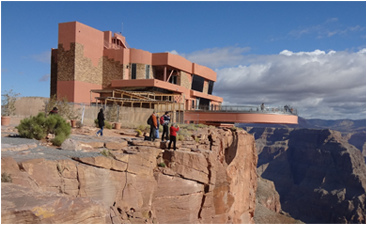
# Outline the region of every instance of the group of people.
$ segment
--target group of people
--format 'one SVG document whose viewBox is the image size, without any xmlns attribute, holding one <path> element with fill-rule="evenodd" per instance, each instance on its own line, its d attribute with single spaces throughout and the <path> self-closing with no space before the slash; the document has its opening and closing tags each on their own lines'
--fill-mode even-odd
<svg viewBox="0 0 367 225">
<path fill-rule="evenodd" d="M 168 127 L 171 119 L 170 116 L 169 112 L 165 112 L 165 114 L 161 116 L 161 119 L 153 110 L 153 114 L 149 117 L 147 122 L 150 126 L 150 133 L 149 137 L 151 141 L 155 141 L 155 139 L 160 137 L 157 135 L 159 128 L 160 123 L 163 127 L 163 131 L 161 140 L 164 141 L 164 138 L 166 138 L 166 141 L 169 141 L 168 148 L 169 150 L 171 147 L 172 142 L 173 144 L 173 149 L 176 150 L 176 139 L 177 133 L 179 130 L 179 126 L 178 126 L 174 123 L 172 123 L 168 133 Z"/>
<path fill-rule="evenodd" d="M 177 133 L 180 129 L 179 126 L 174 123 L 173 122 L 169 130 L 168 129 L 169 124 L 171 120 L 169 112 L 165 112 L 165 113 L 160 119 L 158 115 L 157 115 L 155 111 L 153 111 L 153 113 L 149 118 L 147 122 L 150 126 L 150 132 L 149 139 L 154 142 L 156 138 L 159 138 L 159 135 L 157 135 L 159 129 L 159 125 L 163 125 L 162 141 L 163 143 L 165 137 L 166 141 L 169 141 L 168 148 L 169 150 L 171 147 L 172 142 L 173 144 L 173 149 L 176 150 L 176 139 Z M 98 124 L 100 128 L 101 129 L 97 131 L 96 136 L 103 135 L 104 120 L 105 120 L 103 112 L 103 110 L 101 107 L 100 111 L 97 116 Z"/>
</svg>

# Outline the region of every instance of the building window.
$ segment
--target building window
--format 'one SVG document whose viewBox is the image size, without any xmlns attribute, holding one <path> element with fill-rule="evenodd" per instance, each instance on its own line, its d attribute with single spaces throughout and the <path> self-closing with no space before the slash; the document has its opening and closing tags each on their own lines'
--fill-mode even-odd
<svg viewBox="0 0 367 225">
<path fill-rule="evenodd" d="M 192 85 L 191 89 L 197 91 L 203 92 L 204 80 L 206 80 L 202 77 L 195 75 L 193 75 L 192 78 Z"/>
<path fill-rule="evenodd" d="M 146 65 L 146 74 L 145 78 L 148 79 L 149 79 L 149 77 L 150 65 Z"/>
<path fill-rule="evenodd" d="M 176 84 L 177 84 L 177 76 L 176 75 L 172 75 L 169 80 L 169 83 Z"/>
<path fill-rule="evenodd" d="M 192 107 L 190 108 L 194 109 L 195 107 L 195 100 L 192 100 Z"/>
<path fill-rule="evenodd" d="M 214 83 L 213 81 L 209 81 L 208 83 L 209 85 L 208 90 L 208 94 L 212 95 Z"/>
<path fill-rule="evenodd" d="M 136 79 L 136 64 L 132 64 L 132 70 L 131 75 L 131 79 Z"/>
</svg>

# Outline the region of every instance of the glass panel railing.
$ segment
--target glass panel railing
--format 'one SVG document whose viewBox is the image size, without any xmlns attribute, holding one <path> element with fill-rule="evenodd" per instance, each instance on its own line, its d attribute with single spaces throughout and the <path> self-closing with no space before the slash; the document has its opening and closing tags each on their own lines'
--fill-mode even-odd
<svg viewBox="0 0 367 225">
<path fill-rule="evenodd" d="M 298 115 L 298 110 L 288 105 L 284 106 L 267 106 L 261 107 L 261 105 L 247 105 L 243 106 L 237 105 L 230 106 L 232 105 L 223 105 L 221 106 L 200 106 L 196 109 L 190 110 L 193 111 L 200 111 L 221 112 L 225 112 L 252 113 L 273 114 L 281 114 Z"/>
</svg>

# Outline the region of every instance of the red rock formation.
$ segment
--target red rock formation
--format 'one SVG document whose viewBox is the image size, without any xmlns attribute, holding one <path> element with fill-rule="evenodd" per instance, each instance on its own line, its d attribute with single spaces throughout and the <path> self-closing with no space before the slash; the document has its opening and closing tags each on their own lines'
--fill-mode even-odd
<svg viewBox="0 0 367 225">
<path fill-rule="evenodd" d="M 41 196 L 44 193 L 59 193 L 52 196 L 52 201 L 63 198 L 62 202 L 79 201 L 89 200 L 85 207 L 97 208 L 101 206 L 88 205 L 96 201 L 104 207 L 96 218 L 104 218 L 101 214 L 107 214 L 107 223 L 120 223 L 124 222 L 137 223 L 254 223 L 253 219 L 255 207 L 257 180 L 256 170 L 257 158 L 253 136 L 248 134 L 244 131 L 236 131 L 217 129 L 204 129 L 197 135 L 201 141 L 187 144 L 181 143 L 183 151 L 161 151 L 156 144 L 150 145 L 134 141 L 133 145 L 113 152 L 113 158 L 101 157 L 81 157 L 70 160 L 49 161 L 44 159 L 38 159 L 23 161 L 18 164 L 11 158 L 2 158 L 2 172 L 11 173 L 13 180 L 12 187 L 28 188 Z M 17 213 L 22 201 L 14 207 L 10 207 L 10 202 L 2 207 L 2 222 L 10 222 L 25 221 Z M 75 221 L 63 220 L 55 213 L 55 220 L 41 220 L 41 222 L 51 223 L 55 222 L 62 223 L 66 221 L 70 223 L 89 223 L 80 216 Z M 31 223 L 39 222 L 40 216 L 31 216 L 33 219 L 26 220 Z M 3 220 L 16 214 L 19 220 Z M 167 167 L 157 167 L 159 162 L 164 162 Z M 16 200 L 9 195 L 6 200 L 11 202 Z M 76 207 L 74 213 L 78 214 L 80 208 Z M 37 200 L 34 207 L 47 207 L 42 205 L 37 206 Z"/>
<path fill-rule="evenodd" d="M 264 128 L 256 129 L 249 131 L 255 135 L 259 155 L 258 172 L 262 177 L 273 181 L 279 194 L 282 205 L 282 209 L 290 214 L 293 218 L 302 220 L 307 223 L 366 223 L 365 204 L 366 182 L 366 172 L 364 160 L 361 152 L 344 140 L 340 132 L 328 130 L 296 129 L 286 129 Z"/>
</svg>

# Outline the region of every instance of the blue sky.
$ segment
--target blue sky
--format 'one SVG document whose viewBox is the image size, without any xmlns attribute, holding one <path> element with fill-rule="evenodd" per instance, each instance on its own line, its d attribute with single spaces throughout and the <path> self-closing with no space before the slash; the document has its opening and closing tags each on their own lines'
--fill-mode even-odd
<svg viewBox="0 0 367 225">
<path fill-rule="evenodd" d="M 218 73 L 218 80 L 214 87 L 214 94 L 224 98 L 224 104 L 260 104 L 275 105 L 290 104 L 299 109 L 300 115 L 307 118 L 339 119 L 343 118 L 358 119 L 366 117 L 366 67 L 365 63 L 366 27 L 366 3 L 362 1 L 356 2 L 114 2 L 15 2 L 1 1 L 1 91 L 12 89 L 24 96 L 39 96 L 48 97 L 50 92 L 50 49 L 57 48 L 58 38 L 58 23 L 77 21 L 103 31 L 109 30 L 123 33 L 130 47 L 141 49 L 154 53 L 159 52 L 169 52 L 183 56 L 191 61 L 210 67 Z"/>
</svg>

